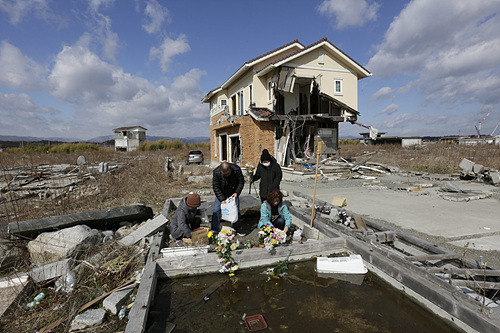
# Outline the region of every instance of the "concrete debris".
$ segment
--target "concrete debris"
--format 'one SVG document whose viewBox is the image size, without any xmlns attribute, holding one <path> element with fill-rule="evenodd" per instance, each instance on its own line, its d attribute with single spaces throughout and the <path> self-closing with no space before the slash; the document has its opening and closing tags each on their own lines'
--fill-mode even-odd
<svg viewBox="0 0 500 333">
<path fill-rule="evenodd" d="M 499 170 L 494 169 L 486 167 L 480 164 L 477 164 L 465 158 L 460 162 L 459 166 L 462 170 L 460 174 L 460 179 L 471 180 L 475 180 L 484 182 L 489 183 L 496 186 L 500 186 L 500 174 Z"/>
<path fill-rule="evenodd" d="M 93 326 L 100 325 L 103 321 L 106 313 L 105 309 L 99 308 L 101 309 L 91 309 L 84 312 L 76 316 L 71 323 L 70 332 L 72 332 L 85 329 Z"/>
<path fill-rule="evenodd" d="M 92 229 L 84 225 L 80 225 L 54 232 L 42 233 L 35 240 L 28 242 L 28 250 L 30 254 L 31 261 L 35 263 L 47 263 L 68 258 L 79 258 L 89 249 L 102 241 L 102 235 L 98 230 Z"/>
<path fill-rule="evenodd" d="M 33 286 L 32 282 L 26 274 L 22 276 L 16 276 L 5 278 L 0 279 L 0 316 L 4 315 L 3 314 L 11 305 L 29 292 Z"/>
<path fill-rule="evenodd" d="M 129 296 L 135 288 L 135 285 L 130 285 L 125 287 L 120 290 L 114 292 L 103 300 L 103 307 L 107 310 L 109 310 L 112 314 L 117 315 L 121 308 L 124 304 Z"/>
</svg>

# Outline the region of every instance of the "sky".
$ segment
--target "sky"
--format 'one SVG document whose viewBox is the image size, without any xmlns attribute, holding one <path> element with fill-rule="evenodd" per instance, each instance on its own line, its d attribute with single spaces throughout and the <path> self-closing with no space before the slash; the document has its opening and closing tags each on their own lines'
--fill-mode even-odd
<svg viewBox="0 0 500 333">
<path fill-rule="evenodd" d="M 221 85 L 245 62 L 297 39 L 306 46 L 325 37 L 374 75 L 358 82 L 358 121 L 391 136 L 432 136 L 477 134 L 475 127 L 481 126 L 481 134 L 491 134 L 500 121 L 500 0 L 348 0 L 256 0 L 252 1 L 226 0 L 0 0 L 0 135 L 72 138 L 84 140 L 113 134 L 113 128 L 125 126 L 144 126 L 148 136 L 190 137 L 209 136 L 209 107 L 200 100 L 211 90 Z M 358 136 L 366 129 L 345 122 L 340 128 L 340 137 Z"/>
</svg>

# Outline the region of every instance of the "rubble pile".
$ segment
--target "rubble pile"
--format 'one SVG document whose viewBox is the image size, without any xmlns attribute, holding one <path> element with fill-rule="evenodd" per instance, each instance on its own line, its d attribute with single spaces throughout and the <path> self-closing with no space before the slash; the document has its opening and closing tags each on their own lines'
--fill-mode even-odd
<svg viewBox="0 0 500 333">
<path fill-rule="evenodd" d="M 461 179 L 470 180 L 475 180 L 490 183 L 496 186 L 500 185 L 500 171 L 490 168 L 484 166 L 480 164 L 475 163 L 469 160 L 464 158 L 459 165 L 462 170 L 460 174 Z"/>
<path fill-rule="evenodd" d="M 91 327 L 96 328 L 96 332 L 107 331 L 104 327 L 120 330 L 127 324 L 124 319 L 132 307 L 147 256 L 155 235 L 162 231 L 168 222 L 167 218 L 160 214 L 154 218 L 151 207 L 135 204 L 134 205 L 35 220 L 7 223 L 7 232 L 2 234 L 0 242 L 0 273 L 6 277 L 0 278 L 0 324 L 1 330 L 13 331 L 13 327 L 32 332 L 49 332 L 60 325 L 67 331 L 77 331 Z M 169 214 L 170 205 L 164 211 Z"/>
</svg>

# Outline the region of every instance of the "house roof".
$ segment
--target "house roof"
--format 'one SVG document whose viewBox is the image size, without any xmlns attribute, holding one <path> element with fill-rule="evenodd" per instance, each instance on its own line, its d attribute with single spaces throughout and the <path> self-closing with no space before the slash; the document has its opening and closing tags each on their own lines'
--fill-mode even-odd
<svg viewBox="0 0 500 333">
<path fill-rule="evenodd" d="M 147 129 L 141 126 L 128 126 L 126 127 L 121 127 L 113 129 L 113 131 L 123 131 L 137 129 L 141 129 L 145 131 L 147 130 Z"/>
<path fill-rule="evenodd" d="M 259 71 L 258 75 L 261 76 L 266 74 L 273 69 L 283 65 L 283 64 L 299 57 L 306 53 L 318 48 L 324 46 L 331 50 L 334 53 L 340 56 L 340 58 L 347 62 L 362 78 L 372 76 L 372 73 L 362 66 L 328 40 L 324 37 L 316 42 L 294 53 L 270 63 L 266 67 Z"/>
<path fill-rule="evenodd" d="M 301 49 L 305 47 L 296 39 L 286 44 L 266 53 L 252 59 L 246 62 L 232 75 L 220 86 L 210 91 L 202 100 L 202 102 L 207 102 L 214 94 L 227 87 L 227 86 L 251 67 L 279 53 L 292 48 L 297 47 Z"/>
<path fill-rule="evenodd" d="M 270 109 L 266 108 L 250 108 L 249 112 L 252 117 L 257 120 L 263 121 L 267 121 L 275 114 Z"/>
<path fill-rule="evenodd" d="M 259 77 L 260 76 L 264 75 L 273 69 L 278 67 L 312 50 L 325 46 L 351 66 L 354 71 L 362 78 L 373 76 L 372 73 L 362 66 L 324 37 L 323 38 L 312 44 L 306 47 L 296 39 L 291 42 L 246 62 L 220 86 L 210 91 L 200 102 L 204 103 L 208 102 L 211 97 L 218 92 L 224 89 L 251 67 L 284 51 L 296 47 L 298 50 L 284 57 L 270 63 L 258 72 Z"/>
</svg>

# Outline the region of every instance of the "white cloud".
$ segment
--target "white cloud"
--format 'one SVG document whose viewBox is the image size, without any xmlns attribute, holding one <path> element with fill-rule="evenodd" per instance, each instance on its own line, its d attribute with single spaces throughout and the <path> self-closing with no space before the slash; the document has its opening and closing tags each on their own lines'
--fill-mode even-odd
<svg viewBox="0 0 500 333">
<path fill-rule="evenodd" d="M 352 0 L 348 1 L 342 0 L 324 0 L 318 7 L 318 11 L 322 14 L 334 20 L 333 24 L 336 28 L 340 29 L 352 27 L 359 27 L 370 21 L 376 21 L 377 17 L 377 12 L 380 6 L 379 3 L 368 0 Z"/>
<path fill-rule="evenodd" d="M 382 100 L 387 99 L 393 97 L 393 93 L 392 88 L 388 87 L 385 87 L 381 88 L 371 96 L 370 100 Z"/>
<path fill-rule="evenodd" d="M 417 88 L 427 96 L 427 102 L 438 99 L 447 103 L 466 102 L 476 102 L 482 104 L 500 102 L 500 80 L 497 79 L 500 73 L 500 35 L 496 32 L 500 31 L 500 2 L 496 0 L 486 0 L 479 2 L 472 2 L 468 0 L 412 0 L 394 20 L 385 34 L 385 39 L 377 48 L 377 52 L 369 61 L 367 66 L 374 74 L 374 78 L 392 77 L 398 75 L 406 76 L 412 79 L 401 91 Z"/>
<path fill-rule="evenodd" d="M 121 68 L 103 61 L 94 53 L 82 46 L 67 46 L 57 55 L 55 64 L 49 77 L 49 82 L 52 94 L 63 101 L 71 103 L 76 107 L 75 118 L 67 125 L 73 136 L 78 136 L 82 138 L 88 138 L 110 133 L 112 129 L 120 126 L 139 125 L 146 127 L 149 135 L 160 135 L 185 137 L 189 136 L 208 135 L 208 116 L 206 107 L 199 102 L 205 96 L 199 85 L 200 78 L 207 73 L 198 69 L 193 69 L 185 74 L 173 79 L 170 86 L 160 85 L 156 86 L 145 79 L 124 72 Z M 88 129 L 83 133 L 82 128 Z"/>
<path fill-rule="evenodd" d="M 22 54 L 19 49 L 6 41 L 2 41 L 0 44 L 0 83 L 14 89 L 35 90 L 40 89 L 43 84 L 44 77 L 46 70 L 40 65 L 28 57 Z"/>
<path fill-rule="evenodd" d="M 112 23 L 110 18 L 104 15 L 99 11 L 101 7 L 107 8 L 113 4 L 114 0 L 91 0 L 89 4 L 90 19 L 88 23 L 89 26 L 92 30 L 96 40 L 102 45 L 103 53 L 107 59 L 114 60 L 119 46 L 119 39 L 118 34 L 111 29 Z"/>
<path fill-rule="evenodd" d="M 190 47 L 188 43 L 184 34 L 181 34 L 178 38 L 174 40 L 166 36 L 159 48 L 153 47 L 150 50 L 150 59 L 158 58 L 163 72 L 167 71 L 174 56 L 185 53 L 190 51 Z"/>
<path fill-rule="evenodd" d="M 22 133 L 32 136 L 46 137 L 48 133 L 54 133 L 52 126 L 54 120 L 60 112 L 50 108 L 36 106 L 27 94 L 6 94 L 0 93 L 0 126 L 4 135 L 18 135 Z"/>
<path fill-rule="evenodd" d="M 142 26 L 145 31 L 150 34 L 158 33 L 161 29 L 163 22 L 167 21 L 168 23 L 170 20 L 169 13 L 168 9 L 164 7 L 156 0 L 148 0 L 144 12 L 148 19 Z"/>
<path fill-rule="evenodd" d="M 387 114 L 390 115 L 398 111 L 399 111 L 399 105 L 393 104 L 392 104 L 388 106 L 387 107 L 379 113 L 383 114 Z"/>
<path fill-rule="evenodd" d="M 10 21 L 14 26 L 21 22 L 22 18 L 32 12 L 39 16 L 43 17 L 46 13 L 48 9 L 47 5 L 46 0 L 0 0 L 0 10 L 4 11 L 10 16 Z"/>
</svg>

